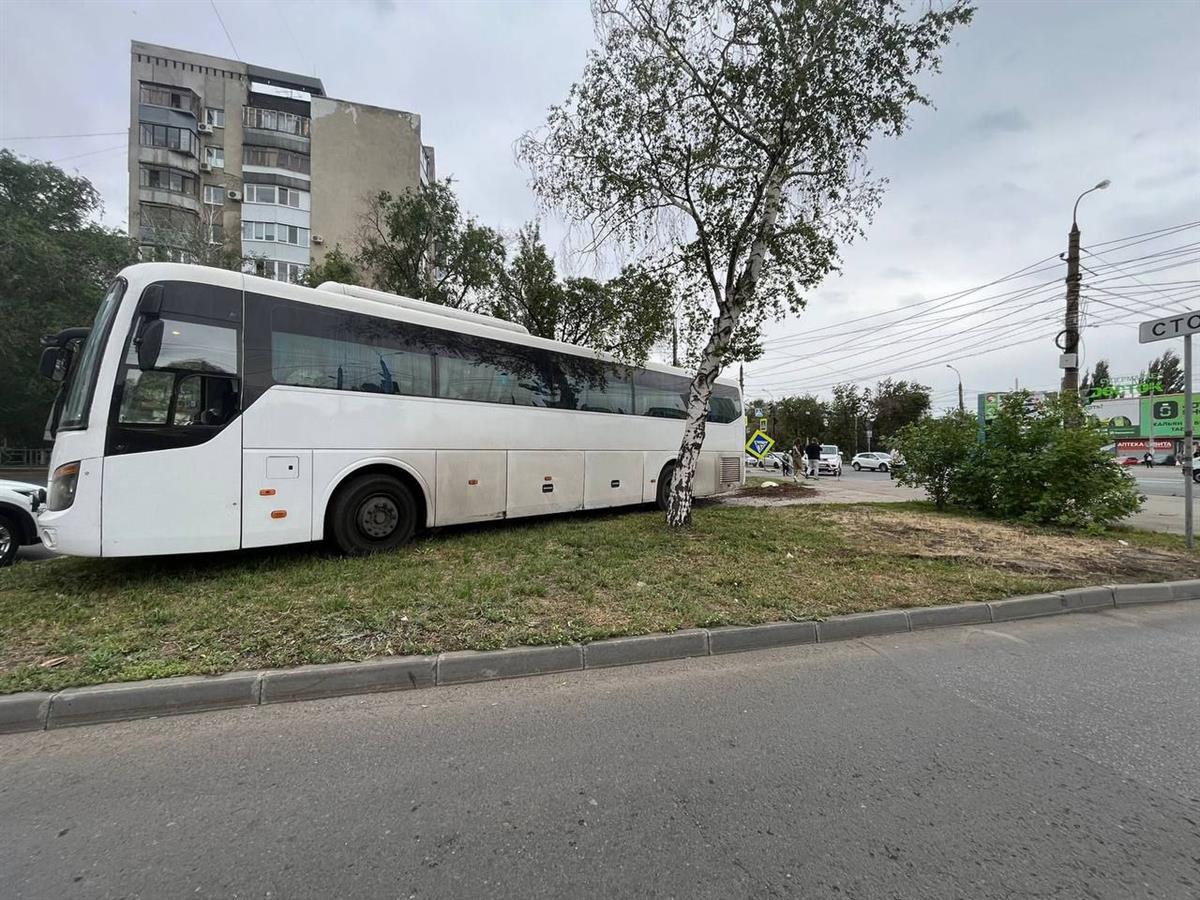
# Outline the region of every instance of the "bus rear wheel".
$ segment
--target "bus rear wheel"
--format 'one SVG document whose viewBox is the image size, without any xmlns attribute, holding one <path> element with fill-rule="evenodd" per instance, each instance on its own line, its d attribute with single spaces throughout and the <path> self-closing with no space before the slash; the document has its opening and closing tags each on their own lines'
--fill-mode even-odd
<svg viewBox="0 0 1200 900">
<path fill-rule="evenodd" d="M 663 467 L 658 480 L 656 491 L 656 506 L 660 511 L 665 512 L 668 510 L 670 499 L 670 493 L 674 470 L 674 463 L 669 463 Z"/>
<path fill-rule="evenodd" d="M 329 522 L 329 534 L 335 546 L 346 555 L 359 556 L 396 549 L 411 540 L 417 527 L 417 505 L 409 489 L 393 477 L 376 474 L 358 478 L 341 488 L 331 504 Z"/>
</svg>

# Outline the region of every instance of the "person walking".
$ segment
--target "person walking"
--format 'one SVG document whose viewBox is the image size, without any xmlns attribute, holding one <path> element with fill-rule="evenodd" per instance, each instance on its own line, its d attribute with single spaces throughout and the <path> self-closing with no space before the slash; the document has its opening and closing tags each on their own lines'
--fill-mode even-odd
<svg viewBox="0 0 1200 900">
<path fill-rule="evenodd" d="M 1148 451 L 1144 454 L 1143 463 L 1146 468 L 1152 468 L 1154 463 L 1153 456 L 1152 452 Z"/>
<path fill-rule="evenodd" d="M 819 476 L 819 464 L 821 453 L 821 447 L 815 438 L 810 438 L 804 450 L 807 464 L 806 472 L 806 476 L 815 478 Z"/>
</svg>

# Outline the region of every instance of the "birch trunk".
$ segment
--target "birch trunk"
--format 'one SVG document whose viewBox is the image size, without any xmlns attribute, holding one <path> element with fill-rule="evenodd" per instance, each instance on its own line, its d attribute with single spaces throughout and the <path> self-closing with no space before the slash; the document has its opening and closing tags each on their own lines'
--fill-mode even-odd
<svg viewBox="0 0 1200 900">
<path fill-rule="evenodd" d="M 765 257 L 767 240 L 774 228 L 780 208 L 782 191 L 782 177 L 773 175 L 764 198 L 763 218 L 756 232 L 748 260 L 733 286 L 719 305 L 713 331 L 705 347 L 696 373 L 690 385 L 688 405 L 682 441 L 673 471 L 667 513 L 667 524 L 672 527 L 682 527 L 690 524 L 693 501 L 693 483 L 706 430 L 707 416 L 712 390 L 742 311 L 752 295 Z"/>
</svg>

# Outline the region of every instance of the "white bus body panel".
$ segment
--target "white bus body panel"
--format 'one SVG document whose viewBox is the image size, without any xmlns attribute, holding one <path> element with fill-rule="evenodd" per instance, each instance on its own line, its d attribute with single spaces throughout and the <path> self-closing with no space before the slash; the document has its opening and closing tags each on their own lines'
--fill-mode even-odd
<svg viewBox="0 0 1200 900">
<path fill-rule="evenodd" d="M 540 451 L 508 451 L 507 516 L 514 517 L 564 512 L 581 509 L 583 502 L 584 455 L 582 451 L 560 450 Z"/>
<path fill-rule="evenodd" d="M 598 508 L 641 503 L 643 491 L 643 453 L 635 451 L 589 451 L 586 456 L 584 490 L 584 508 Z"/>
<path fill-rule="evenodd" d="M 102 555 L 107 557 L 219 551 L 239 548 L 241 540 L 242 421 L 237 417 L 208 442 L 189 447 L 109 456 L 104 461 L 102 512 Z"/>
<path fill-rule="evenodd" d="M 433 523 L 438 526 L 498 519 L 505 516 L 507 500 L 507 453 L 500 451 L 445 450 L 437 452 L 436 509 Z"/>
<path fill-rule="evenodd" d="M 278 451 L 246 450 L 243 456 L 243 491 L 242 546 L 247 548 L 310 541 L 312 532 L 312 507 L 313 454 L 311 450 L 297 450 L 290 453 Z"/>
</svg>

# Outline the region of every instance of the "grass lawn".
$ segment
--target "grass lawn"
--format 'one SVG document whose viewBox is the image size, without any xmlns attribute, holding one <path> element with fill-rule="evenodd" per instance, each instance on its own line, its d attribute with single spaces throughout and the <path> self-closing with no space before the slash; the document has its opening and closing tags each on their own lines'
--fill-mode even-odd
<svg viewBox="0 0 1200 900">
<path fill-rule="evenodd" d="M 45 689 L 109 681 L 362 659 L 374 656 L 582 641 L 697 626 L 808 619 L 872 609 L 977 601 L 1073 585 L 1195 577 L 1200 564 L 1176 536 L 1123 532 L 1103 537 L 1079 537 L 933 512 L 919 504 L 900 505 L 751 507 L 699 506 L 692 529 L 670 533 L 657 513 L 646 511 L 597 513 L 442 531 L 393 554 L 360 559 L 339 559 L 311 547 L 181 557 L 122 560 L 55 559 L 0 569 L 0 692 Z"/>
</svg>

